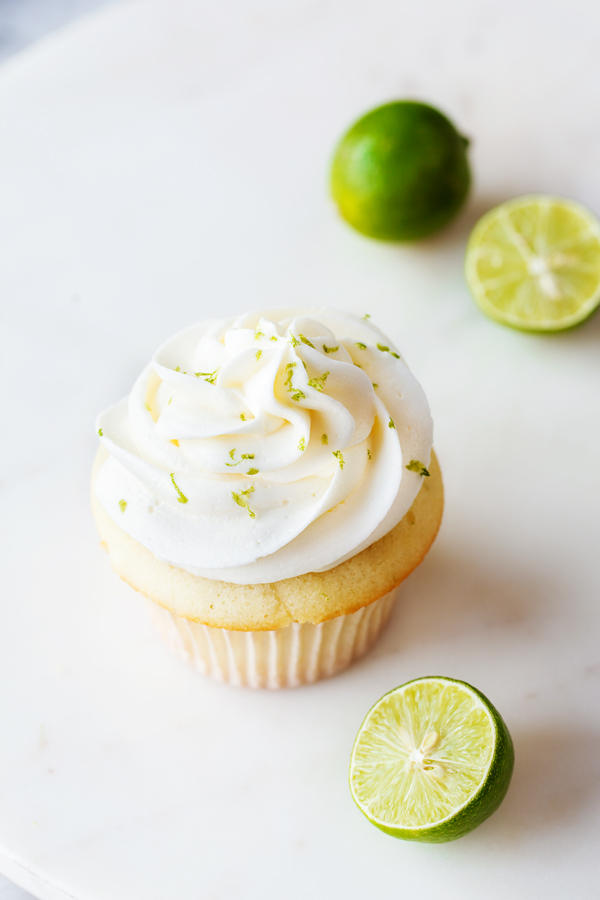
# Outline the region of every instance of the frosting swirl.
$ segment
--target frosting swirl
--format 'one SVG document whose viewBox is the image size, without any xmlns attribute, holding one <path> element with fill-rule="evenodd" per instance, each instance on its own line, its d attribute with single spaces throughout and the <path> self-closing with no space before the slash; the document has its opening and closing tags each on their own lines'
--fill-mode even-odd
<svg viewBox="0 0 600 900">
<path fill-rule="evenodd" d="M 391 530 L 409 510 L 423 480 L 415 461 L 429 465 L 433 427 L 423 390 L 389 340 L 369 321 L 330 309 L 295 310 L 279 309 L 195 325 L 166 342 L 137 380 L 129 397 L 102 413 L 97 421 L 98 434 L 109 455 L 98 472 L 94 492 L 103 507 L 122 529 L 164 561 L 204 577 L 241 584 L 272 582 L 310 572 L 329 569 L 365 548 Z"/>
</svg>

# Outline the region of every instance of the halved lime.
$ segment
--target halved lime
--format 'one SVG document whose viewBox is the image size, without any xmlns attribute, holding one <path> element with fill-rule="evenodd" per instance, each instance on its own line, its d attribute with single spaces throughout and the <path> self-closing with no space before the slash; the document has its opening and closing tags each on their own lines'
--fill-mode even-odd
<svg viewBox="0 0 600 900">
<path fill-rule="evenodd" d="M 381 698 L 368 713 L 358 733 L 351 756 L 350 783 L 352 795 L 359 808 L 374 825 L 394 837 L 423 842 L 446 842 L 463 836 L 479 825 L 497 809 L 507 792 L 514 766 L 514 751 L 511 736 L 499 713 L 483 694 L 464 682 L 442 677 L 425 677 L 410 682 L 393 690 Z"/>
<path fill-rule="evenodd" d="M 570 200 L 542 195 L 527 195 L 497 206 L 481 218 L 471 234 L 466 250 L 465 273 L 468 286 L 477 304 L 490 317 L 508 326 L 529 331 L 556 331 L 569 328 L 584 321 L 600 305 L 600 222 L 588 209 Z"/>
</svg>

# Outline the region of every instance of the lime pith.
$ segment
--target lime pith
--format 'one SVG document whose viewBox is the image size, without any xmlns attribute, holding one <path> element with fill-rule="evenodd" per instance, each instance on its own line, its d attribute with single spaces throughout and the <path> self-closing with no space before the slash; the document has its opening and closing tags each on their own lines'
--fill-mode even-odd
<svg viewBox="0 0 600 900">
<path fill-rule="evenodd" d="M 351 757 L 350 784 L 353 797 L 360 809 L 374 825 L 394 837 L 421 842 L 443 842 L 457 839 L 474 829 L 498 808 L 508 790 L 514 763 L 514 749 L 508 729 L 497 711 L 484 695 L 466 683 L 442 677 L 426 677 L 408 683 L 383 696 L 368 713 L 357 736 Z"/>
<path fill-rule="evenodd" d="M 575 326 L 588 318 L 600 303 L 600 222 L 588 209 L 572 201 L 543 195 L 529 195 L 501 204 L 482 217 L 475 227 L 468 242 L 465 263 L 465 274 L 468 286 L 476 302 L 484 313 L 503 324 L 523 330 L 543 332 L 563 330 Z"/>
</svg>

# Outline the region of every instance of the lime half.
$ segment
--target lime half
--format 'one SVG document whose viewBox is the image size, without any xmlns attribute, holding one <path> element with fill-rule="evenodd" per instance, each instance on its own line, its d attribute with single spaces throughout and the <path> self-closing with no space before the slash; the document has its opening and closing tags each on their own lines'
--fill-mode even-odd
<svg viewBox="0 0 600 900">
<path fill-rule="evenodd" d="M 380 699 L 368 713 L 357 735 L 351 758 L 350 785 L 353 798 L 366 817 L 381 830 L 400 839 L 437 843 L 457 839 L 474 829 L 498 808 L 508 790 L 514 763 L 513 743 L 507 728 L 499 713 L 483 694 L 466 683 L 443 677 L 424 677 L 398 687 Z"/>
<path fill-rule="evenodd" d="M 466 251 L 465 272 L 467 283 L 476 302 L 485 314 L 504 324 L 519 329 L 542 332 L 563 330 L 578 324 L 587 319 L 600 303 L 600 222 L 590 211 L 575 202 L 550 196 L 530 195 L 497 206 L 481 218 L 471 234 Z"/>
</svg>

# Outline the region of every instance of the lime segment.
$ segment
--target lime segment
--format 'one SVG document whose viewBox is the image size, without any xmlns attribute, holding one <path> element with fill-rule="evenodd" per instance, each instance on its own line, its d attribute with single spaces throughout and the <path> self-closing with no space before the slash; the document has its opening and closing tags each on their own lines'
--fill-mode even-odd
<svg viewBox="0 0 600 900">
<path fill-rule="evenodd" d="M 547 196 L 533 195 L 515 199 L 493 209 L 481 218 L 471 234 L 466 251 L 465 272 L 467 283 L 476 302 L 488 316 L 511 327 L 533 331 L 556 331 L 572 327 L 587 319 L 600 303 L 600 224 L 595 216 L 584 207 L 571 201 Z"/>
<path fill-rule="evenodd" d="M 416 680 L 393 690 L 378 701 L 368 714 L 356 738 L 351 760 L 350 785 L 354 801 L 372 823 L 393 836 L 409 840 L 440 842 L 456 839 L 476 827 L 499 806 L 508 788 L 514 761 L 513 745 L 506 726 L 497 711 L 481 693 L 465 683 L 441 677 L 429 677 Z"/>
</svg>

